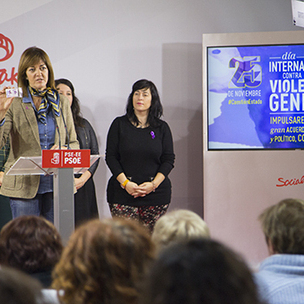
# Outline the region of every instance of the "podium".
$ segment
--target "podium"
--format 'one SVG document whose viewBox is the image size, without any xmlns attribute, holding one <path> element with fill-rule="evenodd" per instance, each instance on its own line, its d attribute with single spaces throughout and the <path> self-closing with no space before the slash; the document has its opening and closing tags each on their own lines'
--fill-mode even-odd
<svg viewBox="0 0 304 304">
<path fill-rule="evenodd" d="M 66 243 L 75 228 L 74 205 L 74 174 L 81 174 L 87 170 L 94 162 L 100 158 L 100 155 L 89 155 L 89 160 L 85 162 L 85 167 L 82 162 L 75 164 L 72 158 L 67 159 L 68 164 L 64 164 L 63 157 L 59 156 L 59 160 L 56 158 L 56 161 L 51 164 L 49 168 L 46 168 L 43 160 L 44 156 L 21 157 L 16 161 L 8 171 L 6 175 L 53 175 L 54 214 L 54 224 L 61 236 L 64 243 Z M 73 153 L 72 151 L 84 152 L 85 150 L 41 150 L 44 151 L 53 151 L 50 153 L 55 153 L 57 157 L 61 152 L 64 153 L 68 151 L 68 153 Z"/>
</svg>

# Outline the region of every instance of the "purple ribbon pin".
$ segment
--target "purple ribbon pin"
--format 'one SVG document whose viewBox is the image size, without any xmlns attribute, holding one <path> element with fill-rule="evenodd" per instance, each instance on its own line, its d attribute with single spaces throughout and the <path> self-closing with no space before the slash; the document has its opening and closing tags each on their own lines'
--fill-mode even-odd
<svg viewBox="0 0 304 304">
<path fill-rule="evenodd" d="M 151 131 L 150 133 L 153 140 L 155 138 L 155 134 L 154 131 Z"/>
</svg>

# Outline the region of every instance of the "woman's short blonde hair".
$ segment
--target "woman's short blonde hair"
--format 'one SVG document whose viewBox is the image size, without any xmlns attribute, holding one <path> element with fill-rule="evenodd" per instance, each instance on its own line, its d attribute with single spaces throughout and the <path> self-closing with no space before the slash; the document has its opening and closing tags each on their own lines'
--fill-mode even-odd
<svg viewBox="0 0 304 304">
<path fill-rule="evenodd" d="M 192 211 L 183 209 L 175 210 L 169 212 L 164 215 L 157 221 L 152 234 L 152 239 L 156 246 L 158 250 L 163 248 L 174 242 L 185 241 L 194 238 L 210 238 L 210 234 L 209 229 L 206 223 L 199 215 Z"/>
</svg>

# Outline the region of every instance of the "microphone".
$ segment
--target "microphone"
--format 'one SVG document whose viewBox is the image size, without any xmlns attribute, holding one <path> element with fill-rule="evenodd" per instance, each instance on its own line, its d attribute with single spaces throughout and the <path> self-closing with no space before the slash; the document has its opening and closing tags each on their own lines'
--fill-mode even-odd
<svg viewBox="0 0 304 304">
<path fill-rule="evenodd" d="M 61 111 L 62 118 L 66 132 L 67 145 L 67 149 L 70 149 L 70 141 L 69 134 L 67 128 L 67 127 L 64 116 L 62 110 L 62 108 L 60 108 L 60 113 Z"/>
<path fill-rule="evenodd" d="M 53 107 L 52 110 L 53 114 L 56 127 L 56 129 L 58 133 L 59 145 L 59 149 L 61 149 L 61 139 L 59 129 L 56 118 Z"/>
</svg>

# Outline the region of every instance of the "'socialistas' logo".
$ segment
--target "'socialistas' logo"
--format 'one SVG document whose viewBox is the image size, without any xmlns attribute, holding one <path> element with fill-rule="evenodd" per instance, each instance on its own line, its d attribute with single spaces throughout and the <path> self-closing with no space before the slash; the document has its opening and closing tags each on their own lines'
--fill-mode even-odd
<svg viewBox="0 0 304 304">
<path fill-rule="evenodd" d="M 7 37 L 2 34 L 0 34 L 0 62 L 8 60 L 13 54 L 14 50 L 14 46 L 12 41 Z"/>
<path fill-rule="evenodd" d="M 304 174 L 301 178 L 297 178 L 287 179 L 281 178 L 283 177 L 278 178 L 278 182 L 280 183 L 276 184 L 276 187 L 280 187 L 293 186 L 300 185 L 304 184 Z"/>
</svg>

